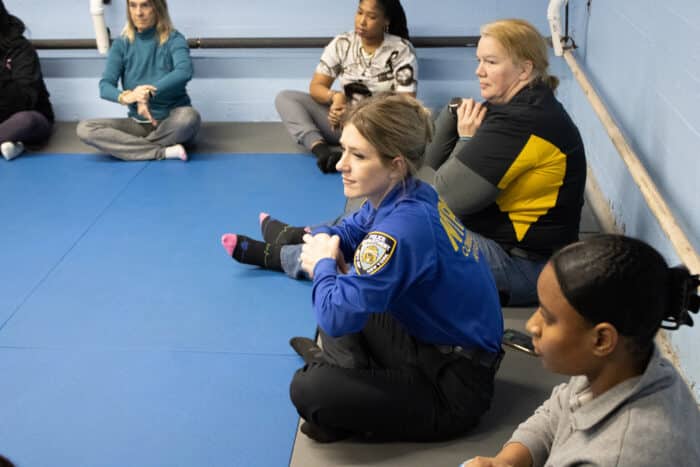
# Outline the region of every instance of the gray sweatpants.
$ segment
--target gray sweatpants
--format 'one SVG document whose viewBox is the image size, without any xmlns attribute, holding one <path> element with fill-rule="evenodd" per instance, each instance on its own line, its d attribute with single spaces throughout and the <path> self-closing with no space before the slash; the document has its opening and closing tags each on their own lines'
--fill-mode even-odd
<svg viewBox="0 0 700 467">
<path fill-rule="evenodd" d="M 84 143 L 94 147 L 101 151 L 123 160 L 144 160 L 163 159 L 165 148 L 175 144 L 186 143 L 192 140 L 198 132 L 201 121 L 199 113 L 193 108 L 188 106 L 174 108 L 167 118 L 159 122 L 156 127 L 148 123 L 141 123 L 131 118 L 111 119 L 94 119 L 81 121 L 77 128 L 77 135 Z"/>
<path fill-rule="evenodd" d="M 291 90 L 283 90 L 275 97 L 275 105 L 282 121 L 293 138 L 300 144 L 310 150 L 313 143 L 321 139 L 332 145 L 338 145 L 341 132 L 333 129 L 328 121 L 329 106 L 320 104 L 313 100 L 310 94 L 303 92 Z"/>
</svg>

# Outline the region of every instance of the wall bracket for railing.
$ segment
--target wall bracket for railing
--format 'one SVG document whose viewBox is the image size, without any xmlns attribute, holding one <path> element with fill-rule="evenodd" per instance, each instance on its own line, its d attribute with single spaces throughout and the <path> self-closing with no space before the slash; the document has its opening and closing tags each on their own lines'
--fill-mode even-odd
<svg viewBox="0 0 700 467">
<path fill-rule="evenodd" d="M 188 44 L 191 49 L 201 49 L 254 48 L 321 48 L 328 44 L 332 39 L 331 37 L 269 37 L 265 38 L 188 38 Z M 424 48 L 451 47 L 476 47 L 479 36 L 418 36 L 410 39 L 414 46 Z M 36 49 L 96 49 L 96 39 L 36 39 L 31 41 Z"/>
</svg>

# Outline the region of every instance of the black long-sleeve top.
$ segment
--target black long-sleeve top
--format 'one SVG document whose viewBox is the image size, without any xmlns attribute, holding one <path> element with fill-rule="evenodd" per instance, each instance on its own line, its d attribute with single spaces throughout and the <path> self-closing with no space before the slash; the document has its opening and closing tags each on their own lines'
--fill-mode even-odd
<svg viewBox="0 0 700 467">
<path fill-rule="evenodd" d="M 2 60 L 0 64 L 0 121 L 4 121 L 12 115 L 20 111 L 35 110 L 43 114 L 50 122 L 54 122 L 54 114 L 49 99 L 49 94 L 43 79 L 38 56 L 30 42 L 22 36 L 10 39 L 4 38 L 0 42 L 0 56 Z"/>
</svg>

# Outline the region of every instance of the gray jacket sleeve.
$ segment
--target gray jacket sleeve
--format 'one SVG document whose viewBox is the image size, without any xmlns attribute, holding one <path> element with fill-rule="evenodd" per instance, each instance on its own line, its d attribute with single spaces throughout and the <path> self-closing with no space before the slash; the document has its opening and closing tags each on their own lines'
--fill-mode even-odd
<svg viewBox="0 0 700 467">
<path fill-rule="evenodd" d="M 432 141 L 426 146 L 424 164 L 436 170 L 445 162 L 453 150 L 459 138 L 456 127 L 457 121 L 455 117 L 450 113 L 446 105 L 437 116 L 434 125 L 434 133 Z"/>
<path fill-rule="evenodd" d="M 479 211 L 494 202 L 499 192 L 497 187 L 469 168 L 456 157 L 470 142 L 460 141 L 456 126 L 457 122 L 455 116 L 450 113 L 447 107 L 443 107 L 435 122 L 435 133 L 433 139 L 426 149 L 425 160 L 425 165 L 435 170 L 434 185 L 438 193 L 457 216 L 462 217 Z"/>
<path fill-rule="evenodd" d="M 528 448 L 533 460 L 533 467 L 543 466 L 548 458 L 553 444 L 560 418 L 564 409 L 563 405 L 568 400 L 569 386 L 567 383 L 556 386 L 553 390 L 550 398 L 543 403 L 526 421 L 520 424 L 506 444 L 516 442 L 522 444 Z"/>
<path fill-rule="evenodd" d="M 451 155 L 435 172 L 434 185 L 438 193 L 445 201 L 450 208 L 459 218 L 479 211 L 495 201 L 499 193 L 499 189 L 460 161 L 456 156 L 464 146 L 469 143 L 460 141 L 455 147 Z"/>
</svg>

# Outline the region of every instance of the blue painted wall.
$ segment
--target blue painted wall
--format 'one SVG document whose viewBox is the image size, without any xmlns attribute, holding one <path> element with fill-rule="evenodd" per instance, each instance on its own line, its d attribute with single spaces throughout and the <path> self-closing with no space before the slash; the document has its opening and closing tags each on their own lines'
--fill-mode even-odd
<svg viewBox="0 0 700 467">
<path fill-rule="evenodd" d="M 275 94 L 282 89 L 306 89 L 321 53 L 322 49 L 259 50 L 193 50 L 195 78 L 188 87 L 194 103 L 207 121 L 256 121 L 279 120 L 273 104 Z M 353 16 L 358 1 L 348 0 L 291 2 L 287 0 L 264 0 L 260 2 L 215 0 L 169 0 L 171 15 L 177 28 L 188 37 L 284 37 L 305 36 L 328 37 L 353 28 Z M 421 0 L 404 0 L 411 34 L 416 36 L 445 35 L 478 35 L 479 24 L 500 18 L 513 16 L 526 17 L 546 33 L 546 0 L 500 0 L 443 0 L 436 2 Z M 123 115 L 123 107 L 102 101 L 97 97 L 97 84 L 105 60 L 94 51 L 41 51 L 42 64 L 58 118 L 64 120 Z M 431 107 L 440 106 L 453 96 L 476 94 L 479 88 L 474 80 L 474 49 L 418 49 L 420 75 L 419 96 Z M 55 2 L 50 0 L 5 0 L 6 7 L 27 22 L 32 39 L 94 38 L 88 0 Z M 125 22 L 126 0 L 112 0 L 112 4 L 105 6 L 105 20 L 114 37 L 119 34 Z"/>
<path fill-rule="evenodd" d="M 592 1 L 589 9 L 584 1 L 572 0 L 572 34 L 581 48 L 577 50 L 577 57 L 648 171 L 696 250 L 700 252 L 700 212 L 696 190 L 700 177 L 700 56 L 700 3 L 696 0 L 620 0 Z M 654 245 L 674 264 L 679 260 L 645 202 L 578 85 L 570 83 L 570 94 L 566 104 L 575 117 L 584 138 L 590 165 L 618 221 L 627 234 L 642 238 Z M 671 341 L 681 360 L 681 365 L 694 387 L 696 395 L 700 395 L 700 339 L 697 327 L 669 333 Z"/>
</svg>

